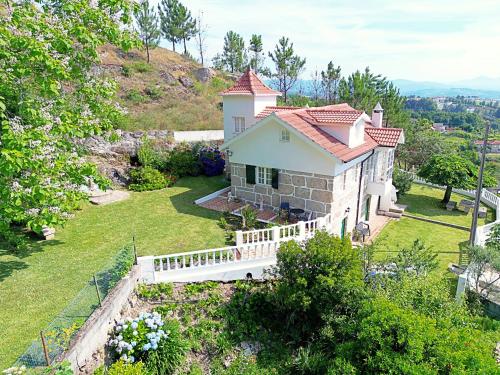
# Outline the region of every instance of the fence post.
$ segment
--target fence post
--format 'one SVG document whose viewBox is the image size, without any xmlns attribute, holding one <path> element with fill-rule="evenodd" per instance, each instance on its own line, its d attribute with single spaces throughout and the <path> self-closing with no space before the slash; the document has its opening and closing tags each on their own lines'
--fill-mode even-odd
<svg viewBox="0 0 500 375">
<path fill-rule="evenodd" d="M 50 360 L 46 343 L 44 335 L 43 336 L 43 331 L 40 331 L 40 335 L 43 349 L 44 355 L 46 362 L 47 366 L 50 366 Z"/>
<path fill-rule="evenodd" d="M 135 235 L 133 235 L 133 244 L 134 260 L 134 264 L 137 265 L 138 263 L 137 251 L 136 246 L 135 239 Z"/>
<path fill-rule="evenodd" d="M 95 274 L 94 273 L 93 278 L 95 286 L 98 299 L 99 303 L 99 306 L 102 307 L 102 303 L 100 294 L 99 290 L 98 285 Z"/>
<path fill-rule="evenodd" d="M 274 226 L 273 228 L 272 226 L 273 240 L 274 241 L 280 241 L 280 227 L 278 226 Z"/>
<path fill-rule="evenodd" d="M 298 238 L 299 240 L 303 240 L 306 239 L 306 226 L 304 221 L 299 221 L 298 224 L 299 230 L 299 234 Z"/>
<path fill-rule="evenodd" d="M 239 231 L 236 231 L 236 246 L 242 246 L 243 244 L 243 234 L 241 230 L 237 230 Z"/>
</svg>

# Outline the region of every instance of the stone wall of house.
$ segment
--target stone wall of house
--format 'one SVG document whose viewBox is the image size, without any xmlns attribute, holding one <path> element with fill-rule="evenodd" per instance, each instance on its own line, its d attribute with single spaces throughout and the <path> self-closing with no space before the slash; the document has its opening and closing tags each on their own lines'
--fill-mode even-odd
<svg viewBox="0 0 500 375">
<path fill-rule="evenodd" d="M 332 206 L 334 186 L 333 185 L 334 177 L 330 176 L 287 170 L 279 170 L 279 180 L 278 189 L 275 189 L 268 185 L 250 184 L 246 184 L 246 166 L 242 164 L 231 163 L 231 191 L 232 195 L 246 202 L 258 205 L 263 202 L 264 207 L 268 208 L 279 209 L 281 202 L 288 202 L 292 208 L 300 208 L 313 213 L 313 217 L 322 216 L 332 211 Z"/>
</svg>

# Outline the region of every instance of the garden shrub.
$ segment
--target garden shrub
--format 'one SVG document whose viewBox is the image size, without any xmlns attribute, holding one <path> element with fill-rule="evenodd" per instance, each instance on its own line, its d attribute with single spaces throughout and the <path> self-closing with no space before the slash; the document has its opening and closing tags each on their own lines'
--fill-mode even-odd
<svg viewBox="0 0 500 375">
<path fill-rule="evenodd" d="M 168 161 L 167 168 L 170 172 L 178 177 L 191 176 L 195 176 L 199 175 L 200 171 L 200 167 L 197 155 L 193 151 L 189 144 L 182 143 L 174 147 L 174 149 L 170 152 Z"/>
<path fill-rule="evenodd" d="M 401 196 L 406 194 L 411 188 L 413 180 L 413 177 L 408 173 L 406 173 L 402 171 L 397 168 L 395 168 L 393 172 L 393 184 L 397 191 L 398 196 Z"/>
<path fill-rule="evenodd" d="M 162 189 L 166 187 L 170 186 L 174 183 L 174 179 L 170 176 L 168 177 L 164 175 L 159 171 L 151 167 L 141 167 L 131 171 L 130 174 L 132 182 L 129 186 L 129 189 L 135 191 L 146 191 Z"/>
<path fill-rule="evenodd" d="M 145 367 L 151 375 L 168 375 L 173 374 L 178 367 L 183 363 L 186 353 L 189 348 L 188 342 L 181 335 L 179 323 L 171 320 L 165 322 L 164 329 L 167 334 L 167 339 L 159 341 L 157 349 L 147 351 L 145 358 Z"/>
<path fill-rule="evenodd" d="M 224 172 L 225 161 L 222 156 L 222 154 L 217 148 L 207 147 L 201 149 L 199 153 L 199 159 L 203 173 L 207 176 L 213 176 L 220 175 Z"/>
<path fill-rule="evenodd" d="M 111 365 L 108 369 L 102 368 L 101 372 L 94 371 L 94 375 L 149 375 L 147 371 L 146 371 L 142 362 L 128 363 L 122 360 L 119 360 Z"/>
<path fill-rule="evenodd" d="M 139 162 L 142 166 L 146 166 L 151 167 L 160 171 L 166 171 L 168 162 L 169 154 L 165 144 L 158 141 L 154 141 L 146 137 L 143 137 L 141 145 L 139 148 L 137 153 Z"/>
<path fill-rule="evenodd" d="M 241 210 L 242 220 L 242 225 L 243 229 L 248 229 L 255 228 L 255 226 L 257 222 L 257 214 L 255 210 L 250 206 L 246 206 Z"/>
</svg>

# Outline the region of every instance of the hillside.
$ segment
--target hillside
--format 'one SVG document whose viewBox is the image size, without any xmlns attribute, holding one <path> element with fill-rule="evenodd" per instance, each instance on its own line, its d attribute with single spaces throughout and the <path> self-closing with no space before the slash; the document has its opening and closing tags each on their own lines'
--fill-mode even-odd
<svg viewBox="0 0 500 375">
<path fill-rule="evenodd" d="M 150 64 L 147 64 L 144 51 L 135 50 L 125 53 L 117 48 L 109 46 L 100 50 L 103 72 L 116 80 L 119 85 L 118 102 L 129 111 L 127 115 L 118 127 L 125 130 L 189 130 L 222 129 L 222 112 L 220 92 L 231 84 L 231 80 L 229 76 L 210 69 L 203 69 L 199 64 L 176 53 L 163 48 L 157 48 L 152 51 Z"/>
</svg>

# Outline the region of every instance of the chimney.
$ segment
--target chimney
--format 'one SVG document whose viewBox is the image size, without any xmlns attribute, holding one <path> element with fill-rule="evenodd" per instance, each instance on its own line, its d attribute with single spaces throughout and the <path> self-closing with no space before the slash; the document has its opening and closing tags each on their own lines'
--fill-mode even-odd
<svg viewBox="0 0 500 375">
<path fill-rule="evenodd" d="M 383 123 L 383 109 L 379 102 L 378 102 L 373 110 L 371 120 L 372 120 L 372 124 L 374 127 L 381 128 Z"/>
</svg>

